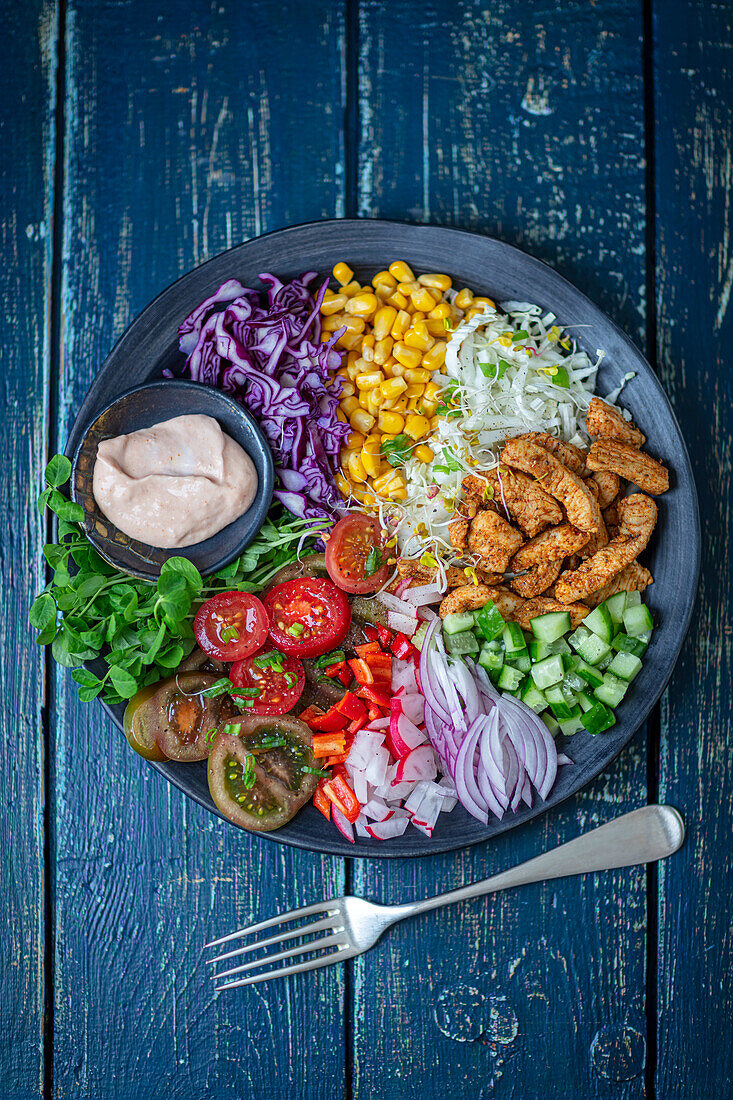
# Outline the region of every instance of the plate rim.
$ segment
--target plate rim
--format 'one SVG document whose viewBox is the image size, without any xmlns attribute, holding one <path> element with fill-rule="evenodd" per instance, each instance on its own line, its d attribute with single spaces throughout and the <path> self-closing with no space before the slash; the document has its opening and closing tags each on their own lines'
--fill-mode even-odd
<svg viewBox="0 0 733 1100">
<path fill-rule="evenodd" d="M 283 239 L 299 232 L 335 227 L 359 227 L 375 229 L 411 229 L 419 234 L 436 232 L 482 241 L 520 259 L 524 266 L 535 266 L 578 299 L 612 329 L 630 356 L 642 364 L 664 405 L 668 420 L 674 429 L 689 482 L 694 507 L 692 519 L 692 583 L 686 600 L 685 613 L 679 621 L 677 640 L 668 669 L 652 692 L 645 697 L 631 723 L 630 733 L 595 770 L 566 792 L 548 802 L 537 799 L 532 807 L 523 809 L 520 817 L 505 817 L 466 839 L 431 837 L 429 846 L 408 850 L 400 843 L 357 840 L 352 846 L 334 830 L 324 832 L 323 842 L 314 847 L 313 838 L 288 835 L 288 827 L 255 835 L 306 851 L 352 859 L 419 858 L 454 851 L 459 852 L 521 827 L 576 795 L 608 768 L 631 743 L 663 694 L 672 676 L 688 633 L 697 600 L 701 562 L 701 528 L 697 488 L 686 442 L 668 395 L 644 354 L 620 325 L 573 283 L 547 262 L 516 246 L 485 233 L 451 226 L 419 223 L 405 219 L 325 218 L 272 229 L 226 249 L 186 272 L 160 291 L 130 322 L 113 344 L 92 379 L 71 426 L 65 449 L 66 454 L 78 444 L 75 438 L 80 422 L 88 420 L 95 385 L 110 361 L 124 351 L 124 346 L 144 317 L 158 305 L 160 300 L 193 275 L 251 245 L 276 236 Z M 231 825 L 205 798 L 188 789 L 170 772 L 171 762 L 149 762 L 157 772 L 186 796 Z M 121 721 L 110 705 L 99 700 L 103 709 L 121 731 Z"/>
</svg>

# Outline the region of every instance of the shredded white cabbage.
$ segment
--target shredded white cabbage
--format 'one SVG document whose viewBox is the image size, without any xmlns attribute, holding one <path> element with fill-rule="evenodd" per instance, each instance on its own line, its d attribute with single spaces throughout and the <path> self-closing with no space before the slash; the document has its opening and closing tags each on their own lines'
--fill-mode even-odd
<svg viewBox="0 0 733 1100">
<path fill-rule="evenodd" d="M 463 477 L 474 470 L 486 471 L 497 466 L 499 449 L 504 439 L 530 431 L 546 432 L 582 447 L 589 442 L 583 423 L 596 383 L 597 370 L 604 353 L 600 350 L 594 363 L 556 323 L 555 315 L 527 302 L 507 302 L 501 309 L 485 307 L 483 313 L 459 324 L 448 342 L 444 374 L 433 378 L 442 385 L 442 401 L 437 430 L 426 440 L 436 456 L 429 465 L 412 458 L 406 465 L 407 499 L 390 518 L 404 556 L 418 556 L 427 551 L 447 561 L 453 557 L 447 532 Z"/>
</svg>

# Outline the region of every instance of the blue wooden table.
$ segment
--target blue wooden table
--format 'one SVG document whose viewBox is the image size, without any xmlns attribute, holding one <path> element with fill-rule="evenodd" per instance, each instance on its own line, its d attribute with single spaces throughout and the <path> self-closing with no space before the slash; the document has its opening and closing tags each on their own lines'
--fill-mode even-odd
<svg viewBox="0 0 733 1100">
<path fill-rule="evenodd" d="M 711 1100 L 732 1095 L 731 800 L 731 463 L 733 4 L 708 0 L 315 0 L 26 0 L 2 4 L 5 49 L 0 74 L 0 297 L 2 405 L 1 543 L 0 1099 L 118 1100 L 268 1096 L 308 1100 L 508 1100 L 660 1097 L 664 1100 Z M 263 231 L 310 219 L 383 216 L 467 227 L 515 243 L 558 268 L 623 325 L 661 375 L 690 446 L 701 499 L 704 556 L 698 609 L 674 679 L 652 721 L 605 774 L 557 811 L 489 845 L 420 862 L 351 862 L 290 850 L 230 828 L 184 798 L 133 756 L 97 705 L 79 705 L 67 674 L 44 661 L 27 624 L 27 607 L 44 580 L 41 550 L 46 535 L 34 504 L 46 456 L 62 446 L 81 398 L 114 341 L 143 306 L 175 278 L 215 253 Z M 680 807 L 690 830 L 685 849 L 662 866 L 540 885 L 433 914 L 392 931 L 374 951 L 354 963 L 215 998 L 200 953 L 205 938 L 256 916 L 346 890 L 391 903 L 487 875 L 629 809 L 657 799 Z"/>
</svg>

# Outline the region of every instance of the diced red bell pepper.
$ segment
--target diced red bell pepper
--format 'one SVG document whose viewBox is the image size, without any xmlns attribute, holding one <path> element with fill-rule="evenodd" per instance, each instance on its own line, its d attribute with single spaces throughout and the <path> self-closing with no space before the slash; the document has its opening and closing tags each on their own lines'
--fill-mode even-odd
<svg viewBox="0 0 733 1100">
<path fill-rule="evenodd" d="M 370 668 L 364 659 L 358 658 L 348 660 L 349 666 L 353 673 L 354 677 L 359 684 L 370 684 L 374 682 L 374 677 Z"/>
<path fill-rule="evenodd" d="M 330 820 L 331 814 L 331 802 L 323 788 L 327 781 L 324 777 L 319 782 L 313 797 L 313 804 L 324 816 L 328 820 Z"/>
<path fill-rule="evenodd" d="M 348 734 L 353 736 L 362 728 L 365 723 L 365 718 L 357 718 L 352 720 L 348 726 L 347 729 Z"/>
<path fill-rule="evenodd" d="M 378 631 L 376 627 L 367 624 L 364 628 L 364 632 L 367 638 L 371 641 L 376 641 L 379 639 L 379 635 Z"/>
<path fill-rule="evenodd" d="M 368 718 L 370 722 L 374 721 L 381 718 L 385 716 L 383 711 L 378 707 L 374 705 L 371 705 L 368 712 Z"/>
<path fill-rule="evenodd" d="M 367 659 L 370 654 L 380 654 L 383 652 L 378 641 L 372 640 L 367 643 L 354 646 L 355 651 L 360 658 Z"/>
<path fill-rule="evenodd" d="M 345 763 L 349 754 L 347 750 L 345 752 L 327 757 L 323 763 L 323 767 L 332 767 L 336 765 Z"/>
<path fill-rule="evenodd" d="M 389 712 L 390 704 L 390 697 L 391 693 L 380 687 L 364 685 L 358 689 L 357 695 L 362 699 L 377 706 Z"/>
<path fill-rule="evenodd" d="M 347 725 L 348 717 L 332 706 L 326 713 L 311 719 L 309 723 L 311 729 L 329 733 L 342 730 Z"/>
<path fill-rule="evenodd" d="M 361 701 L 351 692 L 347 692 L 338 703 L 336 703 L 334 708 L 348 720 L 352 721 L 356 719 L 363 720 L 366 716 L 366 709 Z"/>
<path fill-rule="evenodd" d="M 382 647 L 386 649 L 390 647 L 392 641 L 394 636 L 387 628 L 380 624 L 376 626 L 377 635 Z"/>
<path fill-rule="evenodd" d="M 381 652 L 369 655 L 366 659 L 367 663 L 373 674 L 374 680 L 385 680 L 391 682 L 392 668 L 392 656 Z"/>
<path fill-rule="evenodd" d="M 325 734 L 318 734 L 313 737 L 312 747 L 313 755 L 320 757 L 325 757 L 336 754 L 340 754 L 344 752 L 346 747 L 346 740 L 344 735 L 336 736 Z"/>
<path fill-rule="evenodd" d="M 324 671 L 325 676 L 331 678 L 337 678 L 341 679 L 341 674 L 345 671 L 348 676 L 347 684 L 351 679 L 351 675 L 346 660 L 337 662 L 327 667 Z"/>
<path fill-rule="evenodd" d="M 391 647 L 392 652 L 396 658 L 401 660 L 414 659 L 418 656 L 418 651 L 405 634 L 401 632 L 396 635 Z"/>
<path fill-rule="evenodd" d="M 361 806 L 354 792 L 344 778 L 340 775 L 336 775 L 324 785 L 324 792 L 330 800 L 344 815 L 349 822 L 353 823 L 359 815 Z"/>
<path fill-rule="evenodd" d="M 306 723 L 310 728 L 314 727 L 310 724 L 317 719 L 323 716 L 325 712 L 319 707 L 314 705 L 310 705 L 300 714 L 300 720 Z"/>
</svg>

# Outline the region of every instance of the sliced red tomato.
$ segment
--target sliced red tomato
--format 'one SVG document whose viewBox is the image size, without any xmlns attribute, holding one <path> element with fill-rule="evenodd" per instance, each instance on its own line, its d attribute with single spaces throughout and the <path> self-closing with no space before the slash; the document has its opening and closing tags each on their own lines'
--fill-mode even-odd
<svg viewBox="0 0 733 1100">
<path fill-rule="evenodd" d="M 304 657 L 315 657 L 334 649 L 344 638 L 349 628 L 351 617 L 350 604 L 345 594 L 329 579 L 305 577 L 283 582 L 269 591 L 264 601 L 269 618 L 269 634 L 274 646 L 284 653 Z"/>
<path fill-rule="evenodd" d="M 362 514 L 352 514 L 338 521 L 332 530 L 326 546 L 326 568 L 331 579 L 344 591 L 355 594 L 374 592 L 387 582 L 391 571 L 388 561 L 390 553 L 384 542 L 382 530 L 377 520 Z"/>
<path fill-rule="evenodd" d="M 301 696 L 305 686 L 305 674 L 301 661 L 273 650 L 263 652 L 247 657 L 233 665 L 230 671 L 230 679 L 235 688 L 241 690 L 242 695 L 232 694 L 237 705 L 246 707 L 246 712 L 257 715 L 270 716 L 282 715 L 291 711 Z"/>
<path fill-rule="evenodd" d="M 194 620 L 194 632 L 199 646 L 208 655 L 224 661 L 236 661 L 246 657 L 260 649 L 266 639 L 268 627 L 267 613 L 261 601 L 251 594 L 233 591 L 218 594 L 206 601 L 199 610 Z"/>
</svg>

